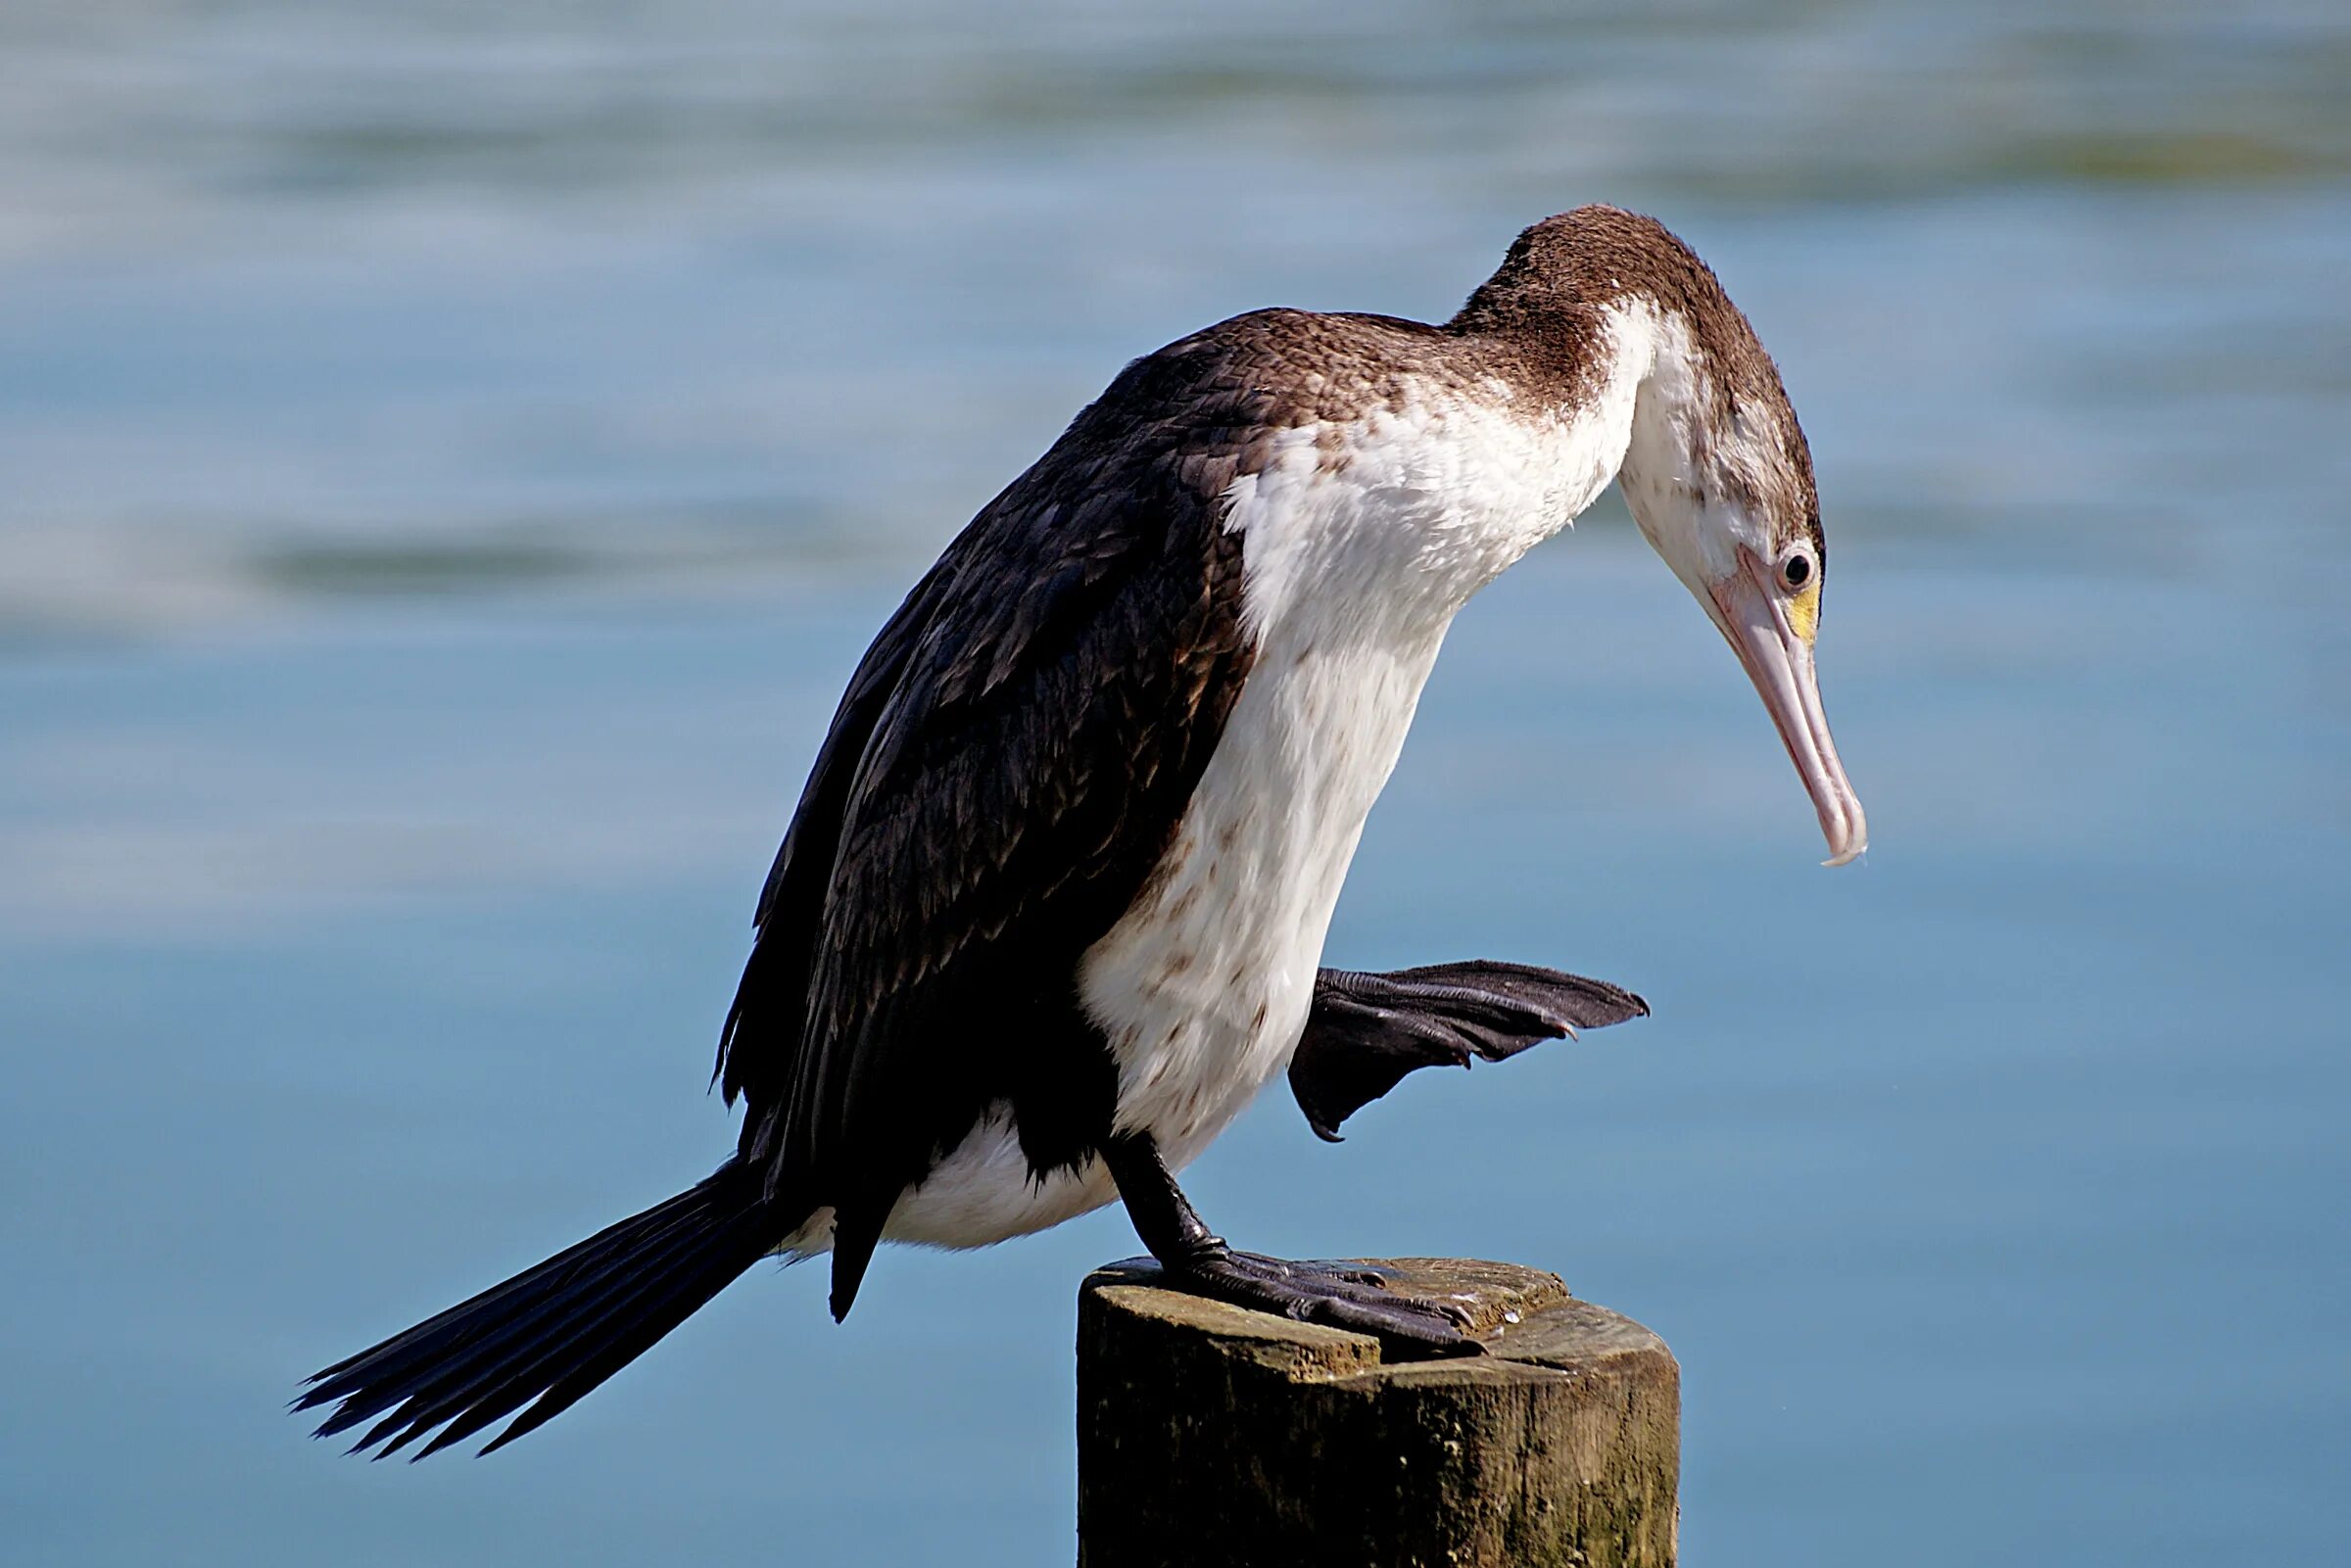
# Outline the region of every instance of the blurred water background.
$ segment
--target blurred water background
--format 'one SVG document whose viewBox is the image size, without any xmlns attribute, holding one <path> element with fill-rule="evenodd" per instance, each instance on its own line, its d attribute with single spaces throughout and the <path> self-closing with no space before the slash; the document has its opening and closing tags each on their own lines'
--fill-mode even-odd
<svg viewBox="0 0 2351 1568">
<path fill-rule="evenodd" d="M 1827 701 L 1876 833 L 1866 865 L 1828 875 L 1800 789 L 1734 662 L 1610 500 L 1489 592 L 1461 621 L 1338 913 L 1333 959 L 1372 967 L 1484 954 L 1556 962 L 1645 990 L 1655 1019 L 1467 1075 L 1423 1075 L 1321 1148 L 1278 1089 L 1192 1171 L 1203 1212 L 1243 1245 L 1311 1255 L 1462 1253 L 1534 1261 L 1664 1333 L 1686 1367 L 1688 1560 L 1757 1565 L 2340 1561 L 2351 1527 L 2351 1267 L 2344 955 L 2351 867 L 2351 12 L 2336 4 L 1616 4 L 1573 12 L 1384 4 L 1123 6 L 365 5 L 263 3 L 0 9 L 0 1557 L 27 1563 L 1057 1563 L 1072 1555 L 1072 1292 L 1084 1267 L 1136 1249 L 1116 1212 L 977 1257 L 886 1252 L 846 1326 L 826 1319 L 819 1270 L 754 1274 L 564 1421 L 492 1461 L 347 1462 L 280 1412 L 294 1379 L 702 1174 L 732 1136 L 703 1080 L 760 880 L 833 700 L 867 638 L 932 553 L 1135 352 L 1267 303 L 1445 316 L 1532 218 L 1602 198 L 1659 214 L 1710 259 L 1776 353 L 1813 439 L 1834 552 L 1822 653 Z"/>
</svg>

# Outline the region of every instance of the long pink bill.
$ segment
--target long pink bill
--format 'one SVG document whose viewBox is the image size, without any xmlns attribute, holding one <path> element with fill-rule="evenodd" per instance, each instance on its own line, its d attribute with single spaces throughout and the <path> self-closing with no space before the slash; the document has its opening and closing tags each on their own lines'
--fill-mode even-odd
<svg viewBox="0 0 2351 1568">
<path fill-rule="evenodd" d="M 1861 855 L 1868 845 L 1864 811 L 1842 767 L 1819 695 L 1811 647 L 1793 628 L 1777 591 L 1768 585 L 1762 565 L 1742 548 L 1741 569 L 1709 589 L 1715 619 L 1751 679 L 1813 802 L 1831 856 L 1825 865 L 1842 866 Z"/>
</svg>

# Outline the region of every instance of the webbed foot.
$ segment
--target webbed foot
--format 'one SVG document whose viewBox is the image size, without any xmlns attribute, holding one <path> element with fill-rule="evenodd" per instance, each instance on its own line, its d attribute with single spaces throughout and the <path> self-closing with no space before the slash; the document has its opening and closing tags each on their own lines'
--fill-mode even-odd
<svg viewBox="0 0 2351 1568">
<path fill-rule="evenodd" d="M 1234 1250 L 1214 1239 L 1190 1256 L 1163 1261 L 1168 1285 L 1243 1307 L 1375 1336 L 1387 1354 L 1404 1359 L 1484 1354 L 1484 1347 L 1465 1333 L 1472 1320 L 1461 1307 L 1399 1295 L 1387 1288 L 1377 1271 L 1322 1262 L 1282 1259 Z"/>
<path fill-rule="evenodd" d="M 1612 984 L 1537 967 L 1495 961 L 1472 961 L 1371 974 L 1324 969 L 1318 974 L 1311 1015 L 1288 1072 L 1293 1092 L 1319 1137 L 1339 1142 L 1338 1126 L 1355 1111 L 1389 1092 L 1410 1070 L 1432 1066 L 1467 1067 L 1473 1056 L 1498 1063 L 1540 1042 L 1648 1015 L 1644 999 Z"/>
</svg>

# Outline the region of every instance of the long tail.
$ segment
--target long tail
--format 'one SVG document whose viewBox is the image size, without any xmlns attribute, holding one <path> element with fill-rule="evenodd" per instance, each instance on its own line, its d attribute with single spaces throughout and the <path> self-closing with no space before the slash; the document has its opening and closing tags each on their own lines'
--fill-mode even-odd
<svg viewBox="0 0 2351 1568">
<path fill-rule="evenodd" d="M 731 1161 L 704 1181 L 353 1357 L 312 1375 L 295 1409 L 341 1402 L 315 1435 L 331 1436 L 382 1415 L 350 1451 L 388 1455 L 446 1422 L 447 1428 L 411 1457 L 418 1459 L 463 1440 L 525 1404 L 531 1405 L 480 1451 L 486 1454 L 552 1419 L 637 1357 L 780 1243 L 786 1231 L 758 1177 Z"/>
</svg>

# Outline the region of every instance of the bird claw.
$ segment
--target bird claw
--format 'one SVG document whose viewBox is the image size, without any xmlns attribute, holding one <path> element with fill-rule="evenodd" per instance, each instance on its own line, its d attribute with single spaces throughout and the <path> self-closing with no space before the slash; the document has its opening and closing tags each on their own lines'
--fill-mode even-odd
<svg viewBox="0 0 2351 1568">
<path fill-rule="evenodd" d="M 1248 1308 L 1377 1337 L 1387 1354 L 1413 1359 L 1482 1354 L 1485 1347 L 1464 1332 L 1474 1324 L 1470 1315 L 1457 1304 L 1431 1302 L 1395 1293 L 1379 1270 L 1357 1266 L 1286 1259 L 1219 1248 L 1170 1270 L 1174 1283 L 1192 1292 Z"/>
</svg>

